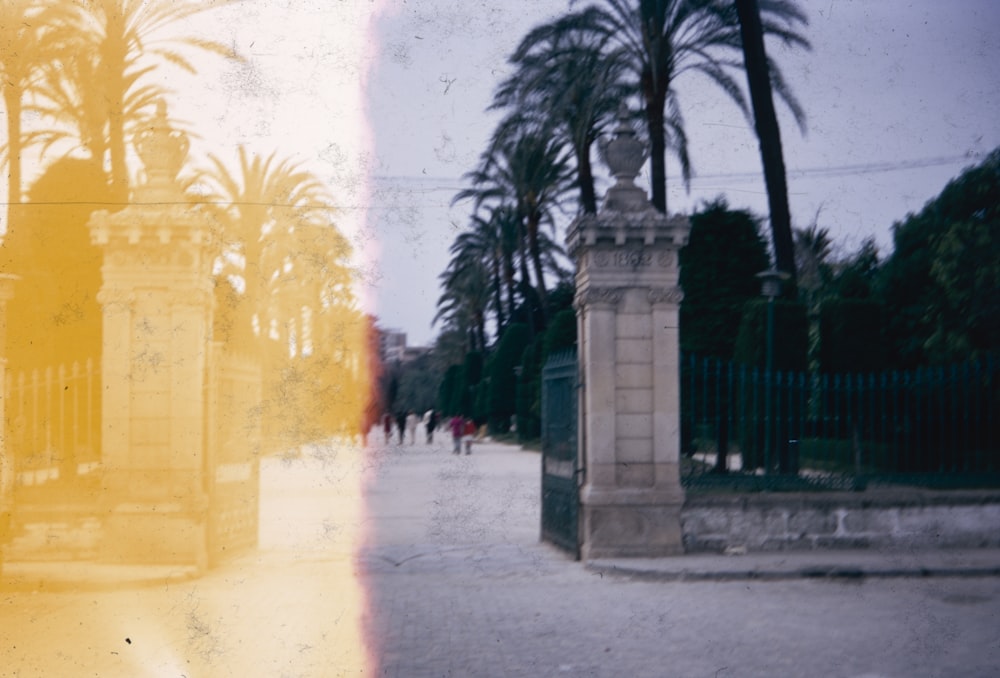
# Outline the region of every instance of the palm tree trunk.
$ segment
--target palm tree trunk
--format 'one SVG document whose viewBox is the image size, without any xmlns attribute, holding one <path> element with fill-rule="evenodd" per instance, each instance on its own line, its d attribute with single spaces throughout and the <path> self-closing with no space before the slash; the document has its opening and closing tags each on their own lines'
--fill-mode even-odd
<svg viewBox="0 0 1000 678">
<path fill-rule="evenodd" d="M 596 197 L 594 185 L 594 181 L 589 145 L 582 148 L 575 149 L 577 162 L 577 177 L 580 194 L 580 202 L 584 213 L 589 214 L 596 214 L 597 210 Z"/>
<path fill-rule="evenodd" d="M 647 124 L 650 141 L 650 162 L 652 197 L 651 202 L 656 209 L 663 213 L 667 212 L 666 187 L 666 164 L 665 160 L 666 146 L 664 127 L 664 111 L 666 96 L 666 87 L 661 94 L 651 81 L 653 76 L 643 74 L 643 86 L 646 109 Z"/>
<path fill-rule="evenodd" d="M 497 336 L 499 337 L 505 325 L 505 317 L 502 300 L 500 260 L 498 255 L 494 255 L 492 262 L 492 282 L 494 301 L 496 306 L 497 324 Z"/>
<path fill-rule="evenodd" d="M 514 323 L 514 318 L 516 309 L 515 290 L 515 276 L 514 263 L 512 257 L 512 252 L 505 255 L 503 266 L 504 272 L 504 284 L 506 289 L 508 308 L 508 318 Z"/>
<path fill-rule="evenodd" d="M 524 289 L 531 288 L 531 280 L 528 269 L 527 237 L 522 219 L 518 226 L 519 235 L 518 242 L 518 261 L 521 279 L 520 282 Z M 533 327 L 533 322 L 531 310 L 531 299 L 529 299 L 527 294 L 522 293 L 522 310 L 524 314 L 523 322 Z"/>
<path fill-rule="evenodd" d="M 115 109 L 109 112 L 109 143 L 111 170 L 111 179 L 112 191 L 116 200 L 127 201 L 128 193 L 128 172 L 126 162 L 126 152 L 123 126 L 124 122 L 122 111 L 122 102 L 117 99 Z"/>
<path fill-rule="evenodd" d="M 530 254 L 537 284 L 536 288 L 538 293 L 543 319 L 547 322 L 548 317 L 547 294 L 544 278 L 544 273 L 542 264 L 538 239 L 539 220 L 537 216 L 534 216 L 529 219 L 528 230 Z"/>
<path fill-rule="evenodd" d="M 757 0 L 736 0 L 736 6 L 739 16 L 745 64 L 768 196 L 771 228 L 777 269 L 788 273 L 791 277 L 785 288 L 785 295 L 792 299 L 796 293 L 794 251 L 790 220 L 786 176 L 779 127 L 774 106 L 768 65 L 763 37 L 763 32 Z"/>
</svg>

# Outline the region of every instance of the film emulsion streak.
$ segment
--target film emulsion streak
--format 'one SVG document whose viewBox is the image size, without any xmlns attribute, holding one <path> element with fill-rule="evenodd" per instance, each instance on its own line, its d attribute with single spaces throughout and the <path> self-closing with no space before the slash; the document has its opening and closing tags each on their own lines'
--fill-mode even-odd
<svg viewBox="0 0 1000 678">
<path fill-rule="evenodd" d="M 352 565 L 362 526 L 361 465 L 373 363 L 369 356 L 371 320 L 358 309 L 351 244 L 340 229 L 331 192 L 318 176 L 277 152 L 262 157 L 241 145 L 230 159 L 195 151 L 200 137 L 214 132 L 175 121 L 166 77 L 179 66 L 195 75 L 205 59 L 243 60 L 230 46 L 181 32 L 186 21 L 232 2 L 17 1 L 3 5 L 2 67 L 8 129 L 9 196 L 0 262 L 0 385 L 0 546 L 3 593 L 15 609 L 32 594 L 70 601 L 66 614 L 21 618 L 33 631 L 16 651 L 14 669 L 43 676 L 95 671 L 103 675 L 276 675 L 290 667 L 307 675 L 363 671 L 369 662 L 361 629 L 364 595 Z M 72 602 L 81 594 L 93 601 L 85 616 Z M 42 152 L 38 168 L 26 164 L 35 143 Z M 60 638 L 55 651 L 43 648 L 43 638 Z"/>
</svg>

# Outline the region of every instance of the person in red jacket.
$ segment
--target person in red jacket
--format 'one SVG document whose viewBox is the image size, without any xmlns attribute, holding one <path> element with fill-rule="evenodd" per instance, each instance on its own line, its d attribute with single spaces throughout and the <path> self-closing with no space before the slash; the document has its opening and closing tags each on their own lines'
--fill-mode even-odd
<svg viewBox="0 0 1000 678">
<path fill-rule="evenodd" d="M 464 434 L 466 455 L 471 454 L 472 441 L 474 436 L 476 433 L 476 427 L 475 422 L 471 419 L 467 419 L 464 424 L 464 428 L 463 432 Z"/>
<path fill-rule="evenodd" d="M 451 418 L 449 425 L 453 439 L 453 454 L 461 454 L 461 442 L 464 429 L 464 423 L 461 416 L 456 415 Z"/>
</svg>

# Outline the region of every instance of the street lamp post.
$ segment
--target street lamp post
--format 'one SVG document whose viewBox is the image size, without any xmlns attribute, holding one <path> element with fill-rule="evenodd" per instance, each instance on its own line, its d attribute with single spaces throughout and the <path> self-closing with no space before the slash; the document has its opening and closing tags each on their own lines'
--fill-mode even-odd
<svg viewBox="0 0 1000 678">
<path fill-rule="evenodd" d="M 766 475 L 771 472 L 772 446 L 772 428 L 773 374 L 774 330 L 774 299 L 780 295 L 782 283 L 790 277 L 787 273 L 772 268 L 756 275 L 762 282 L 762 295 L 767 298 L 766 358 L 765 375 L 765 430 L 764 453 L 764 471 Z"/>
</svg>

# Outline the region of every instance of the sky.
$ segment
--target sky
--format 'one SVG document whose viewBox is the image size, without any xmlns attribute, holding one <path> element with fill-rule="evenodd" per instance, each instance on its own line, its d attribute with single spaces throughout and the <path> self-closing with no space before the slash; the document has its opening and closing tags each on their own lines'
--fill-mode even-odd
<svg viewBox="0 0 1000 678">
<path fill-rule="evenodd" d="M 891 225 L 935 196 L 951 178 L 1000 143 L 1000 70 L 1000 43 L 995 32 L 1000 23 L 1000 4 L 991 0 L 958 0 L 954 2 L 854 1 L 808 2 L 810 53 L 795 53 L 769 42 L 769 54 L 777 60 L 807 114 L 807 131 L 803 137 L 787 112 L 779 108 L 794 227 L 805 227 L 814 221 L 828 229 L 839 247 L 850 252 L 868 237 L 874 237 L 884 256 L 891 251 Z M 447 247 L 469 218 L 469 205 L 447 208 L 465 172 L 473 168 L 497 119 L 484 113 L 496 84 L 510 72 L 504 60 L 528 28 L 565 9 L 566 2 L 509 2 L 501 3 L 400 2 L 378 20 L 379 53 L 366 95 L 378 162 L 373 213 L 381 244 L 380 318 L 386 324 L 407 329 L 411 343 L 431 341 L 436 332 L 428 326 L 438 294 L 437 277 L 447 261 Z M 733 207 L 745 207 L 762 216 L 767 213 L 759 154 L 753 130 L 738 110 L 711 82 L 687 74 L 677 81 L 696 176 L 686 193 L 676 164 L 668 161 L 668 210 L 687 212 L 722 193 Z"/>
<path fill-rule="evenodd" d="M 203 166 L 206 152 L 235 160 L 239 144 L 263 156 L 275 151 L 311 170 L 332 189 L 338 225 L 354 244 L 361 306 L 378 317 L 381 326 L 406 330 L 410 346 L 431 343 L 439 328 L 431 325 L 439 293 L 438 276 L 449 260 L 448 247 L 470 218 L 469 204 L 450 205 L 465 172 L 473 168 L 498 118 L 486 110 L 496 85 L 511 72 L 505 59 L 528 29 L 566 10 L 567 0 L 244 0 L 228 5 L 220 5 L 170 30 L 212 38 L 231 46 L 240 59 L 194 54 L 197 77 L 169 67 L 156 71 L 161 84 L 171 89 L 170 115 L 186 122 L 193 134 L 190 164 Z M 891 251 L 891 225 L 921 207 L 966 167 L 1000 144 L 1000 39 L 1000 3 L 993 0 L 819 0 L 808 3 L 810 52 L 792 52 L 775 43 L 767 45 L 807 113 L 807 132 L 802 136 L 786 111 L 780 110 L 793 227 L 819 223 L 845 252 L 872 236 L 885 256 Z M 766 216 L 766 200 L 755 136 L 740 112 L 711 82 L 685 74 L 676 84 L 689 138 L 695 177 L 688 192 L 683 187 L 676 164 L 668 160 L 668 205 L 671 212 L 689 212 L 703 201 L 724 194 L 730 205 Z M 568 211 L 560 224 L 559 238 L 573 215 Z"/>
</svg>

